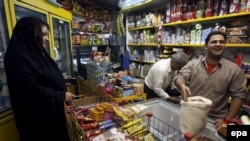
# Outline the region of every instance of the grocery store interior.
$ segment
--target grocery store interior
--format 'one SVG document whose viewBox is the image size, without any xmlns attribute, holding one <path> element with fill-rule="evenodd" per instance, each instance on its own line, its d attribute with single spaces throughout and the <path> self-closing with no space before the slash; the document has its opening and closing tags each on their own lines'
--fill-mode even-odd
<svg viewBox="0 0 250 141">
<path fill-rule="evenodd" d="M 70 105 L 65 106 L 66 114 L 69 134 L 72 141 L 82 141 L 107 140 L 112 138 L 111 131 L 115 129 L 116 136 L 112 137 L 121 140 L 143 141 L 190 140 L 189 134 L 185 134 L 180 127 L 181 95 L 177 103 L 159 98 L 147 99 L 147 95 L 144 91 L 144 81 L 151 67 L 160 60 L 171 58 L 172 54 L 179 52 L 185 52 L 190 60 L 206 57 L 205 47 L 205 39 L 208 34 L 214 31 L 221 31 L 225 33 L 227 38 L 223 57 L 239 66 L 246 78 L 246 98 L 233 122 L 238 125 L 250 125 L 250 0 L 0 0 L 0 99 L 0 141 L 20 141 L 10 100 L 4 65 L 4 55 L 14 27 L 19 19 L 26 16 L 34 16 L 39 17 L 50 25 L 49 41 L 46 47 L 46 51 L 57 64 L 61 71 L 66 83 L 70 83 L 66 90 L 78 96 L 73 101 L 74 106 Z M 208 117 L 204 123 L 204 127 L 196 127 L 201 130 L 196 134 L 197 140 L 225 141 L 227 137 L 225 131 L 217 131 L 213 120 Z M 84 116 L 92 120 L 88 123 L 97 123 L 96 126 L 84 126 L 81 121 Z M 231 97 L 227 101 L 230 108 Z"/>
</svg>

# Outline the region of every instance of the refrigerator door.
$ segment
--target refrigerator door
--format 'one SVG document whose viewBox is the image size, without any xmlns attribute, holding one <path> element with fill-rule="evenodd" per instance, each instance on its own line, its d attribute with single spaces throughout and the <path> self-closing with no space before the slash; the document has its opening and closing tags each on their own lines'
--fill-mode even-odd
<svg viewBox="0 0 250 141">
<path fill-rule="evenodd" d="M 8 30 L 7 25 L 7 21 L 5 13 L 4 1 L 2 0 L 0 0 L 0 113 L 1 113 L 11 108 L 11 104 L 10 104 L 8 88 L 6 82 L 6 78 L 4 66 L 4 56 L 7 46 L 7 45 L 9 38 Z"/>
<path fill-rule="evenodd" d="M 57 16 L 50 14 L 50 21 L 51 21 L 50 25 L 52 26 L 51 31 L 52 32 L 51 34 L 53 39 L 52 42 L 52 47 L 53 49 L 52 56 L 56 61 L 61 71 L 64 76 L 68 76 L 73 77 L 73 73 L 72 56 L 71 40 L 70 27 L 70 21 L 67 20 Z"/>
</svg>

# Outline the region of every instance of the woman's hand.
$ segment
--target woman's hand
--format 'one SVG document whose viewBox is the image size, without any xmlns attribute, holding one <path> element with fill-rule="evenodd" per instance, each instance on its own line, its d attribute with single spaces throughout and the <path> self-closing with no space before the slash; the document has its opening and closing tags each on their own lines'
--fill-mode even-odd
<svg viewBox="0 0 250 141">
<path fill-rule="evenodd" d="M 75 97 L 75 95 L 70 92 L 66 92 L 65 101 L 65 102 L 69 103 L 73 102 L 72 101 Z"/>
<path fill-rule="evenodd" d="M 71 83 L 67 82 L 65 84 L 66 87 L 71 87 L 73 85 Z"/>
</svg>

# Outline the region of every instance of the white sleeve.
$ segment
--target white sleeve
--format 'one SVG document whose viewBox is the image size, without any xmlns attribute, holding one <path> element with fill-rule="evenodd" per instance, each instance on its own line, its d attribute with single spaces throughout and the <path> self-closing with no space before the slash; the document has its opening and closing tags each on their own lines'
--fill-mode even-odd
<svg viewBox="0 0 250 141">
<path fill-rule="evenodd" d="M 165 90 L 163 88 L 164 81 L 164 77 L 168 77 L 164 75 L 167 75 L 165 74 L 164 73 L 159 71 L 159 72 L 154 74 L 154 80 L 152 81 L 155 81 L 151 84 L 153 84 L 152 88 L 157 95 L 164 99 L 165 99 L 169 98 L 169 94 L 165 92 Z"/>
</svg>

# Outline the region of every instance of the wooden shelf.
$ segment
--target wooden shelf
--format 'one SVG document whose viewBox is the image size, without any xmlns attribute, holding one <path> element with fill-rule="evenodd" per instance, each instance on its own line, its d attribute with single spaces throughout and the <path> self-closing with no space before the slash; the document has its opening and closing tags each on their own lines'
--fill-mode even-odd
<svg viewBox="0 0 250 141">
<path fill-rule="evenodd" d="M 128 46 L 136 46 L 149 47 L 157 47 L 157 44 L 152 44 L 154 43 L 150 44 L 128 44 Z"/>
<path fill-rule="evenodd" d="M 145 0 L 145 2 L 144 2 L 130 6 L 126 7 L 121 9 L 120 12 L 121 13 L 132 11 L 135 9 L 141 9 L 148 5 L 152 4 L 153 0 Z"/>
<path fill-rule="evenodd" d="M 139 76 L 139 78 L 145 79 L 147 77 L 145 76 Z"/>
<path fill-rule="evenodd" d="M 154 64 L 155 62 L 146 61 L 134 60 L 130 59 L 130 61 L 135 62 L 141 63 Z"/>
<path fill-rule="evenodd" d="M 120 45 L 73 45 L 72 44 L 73 48 L 78 48 L 91 47 L 111 47 L 122 46 Z"/>
<path fill-rule="evenodd" d="M 250 43 L 248 44 L 226 44 L 226 47 L 235 47 L 233 48 L 241 47 L 245 47 L 249 48 L 250 47 Z"/>
<path fill-rule="evenodd" d="M 249 16 L 250 14 L 250 12 L 242 12 L 240 13 L 236 13 L 230 14 L 219 16 L 210 17 L 197 19 L 186 21 L 173 22 L 171 23 L 162 24 L 163 27 L 168 26 L 185 25 L 191 24 L 193 25 L 197 23 L 206 23 L 210 21 L 212 22 L 216 21 L 221 20 L 232 18 L 240 17 L 245 16 Z M 138 30 L 153 28 L 157 27 L 160 25 L 156 25 L 154 26 L 146 26 L 142 27 L 128 28 L 129 31 Z"/>
<path fill-rule="evenodd" d="M 135 60 L 131 59 L 129 60 L 133 62 L 138 62 L 138 63 L 142 61 L 138 60 Z"/>
<path fill-rule="evenodd" d="M 142 63 L 153 64 L 156 62 L 145 61 L 142 61 Z"/>
<path fill-rule="evenodd" d="M 165 47 L 169 47 L 167 46 L 172 47 L 204 47 L 204 44 L 162 44 L 161 46 Z M 226 44 L 226 47 L 233 48 L 240 48 L 238 47 L 243 48 L 249 48 L 250 46 L 250 44 Z M 128 44 L 128 46 L 136 46 L 141 47 L 139 46 L 144 47 L 148 47 L 146 46 L 153 47 L 157 47 L 157 44 Z"/>
<path fill-rule="evenodd" d="M 249 79 L 250 79 L 250 74 L 245 74 L 246 78 Z M 250 88 L 250 87 L 249 86 L 249 88 Z"/>
<path fill-rule="evenodd" d="M 250 12 L 242 12 L 240 13 L 234 13 L 225 15 L 219 16 L 210 17 L 197 19 L 186 21 L 175 22 L 171 23 L 163 24 L 163 26 L 179 25 L 184 25 L 192 23 L 192 24 L 195 23 L 204 23 L 210 21 L 215 22 L 213 21 L 226 19 L 230 18 L 234 18 L 244 16 L 249 16 L 250 14 Z"/>
<path fill-rule="evenodd" d="M 140 26 L 142 27 L 129 28 L 128 27 L 128 31 L 134 31 L 138 30 L 147 29 L 156 28 L 158 26 Z"/>
</svg>

